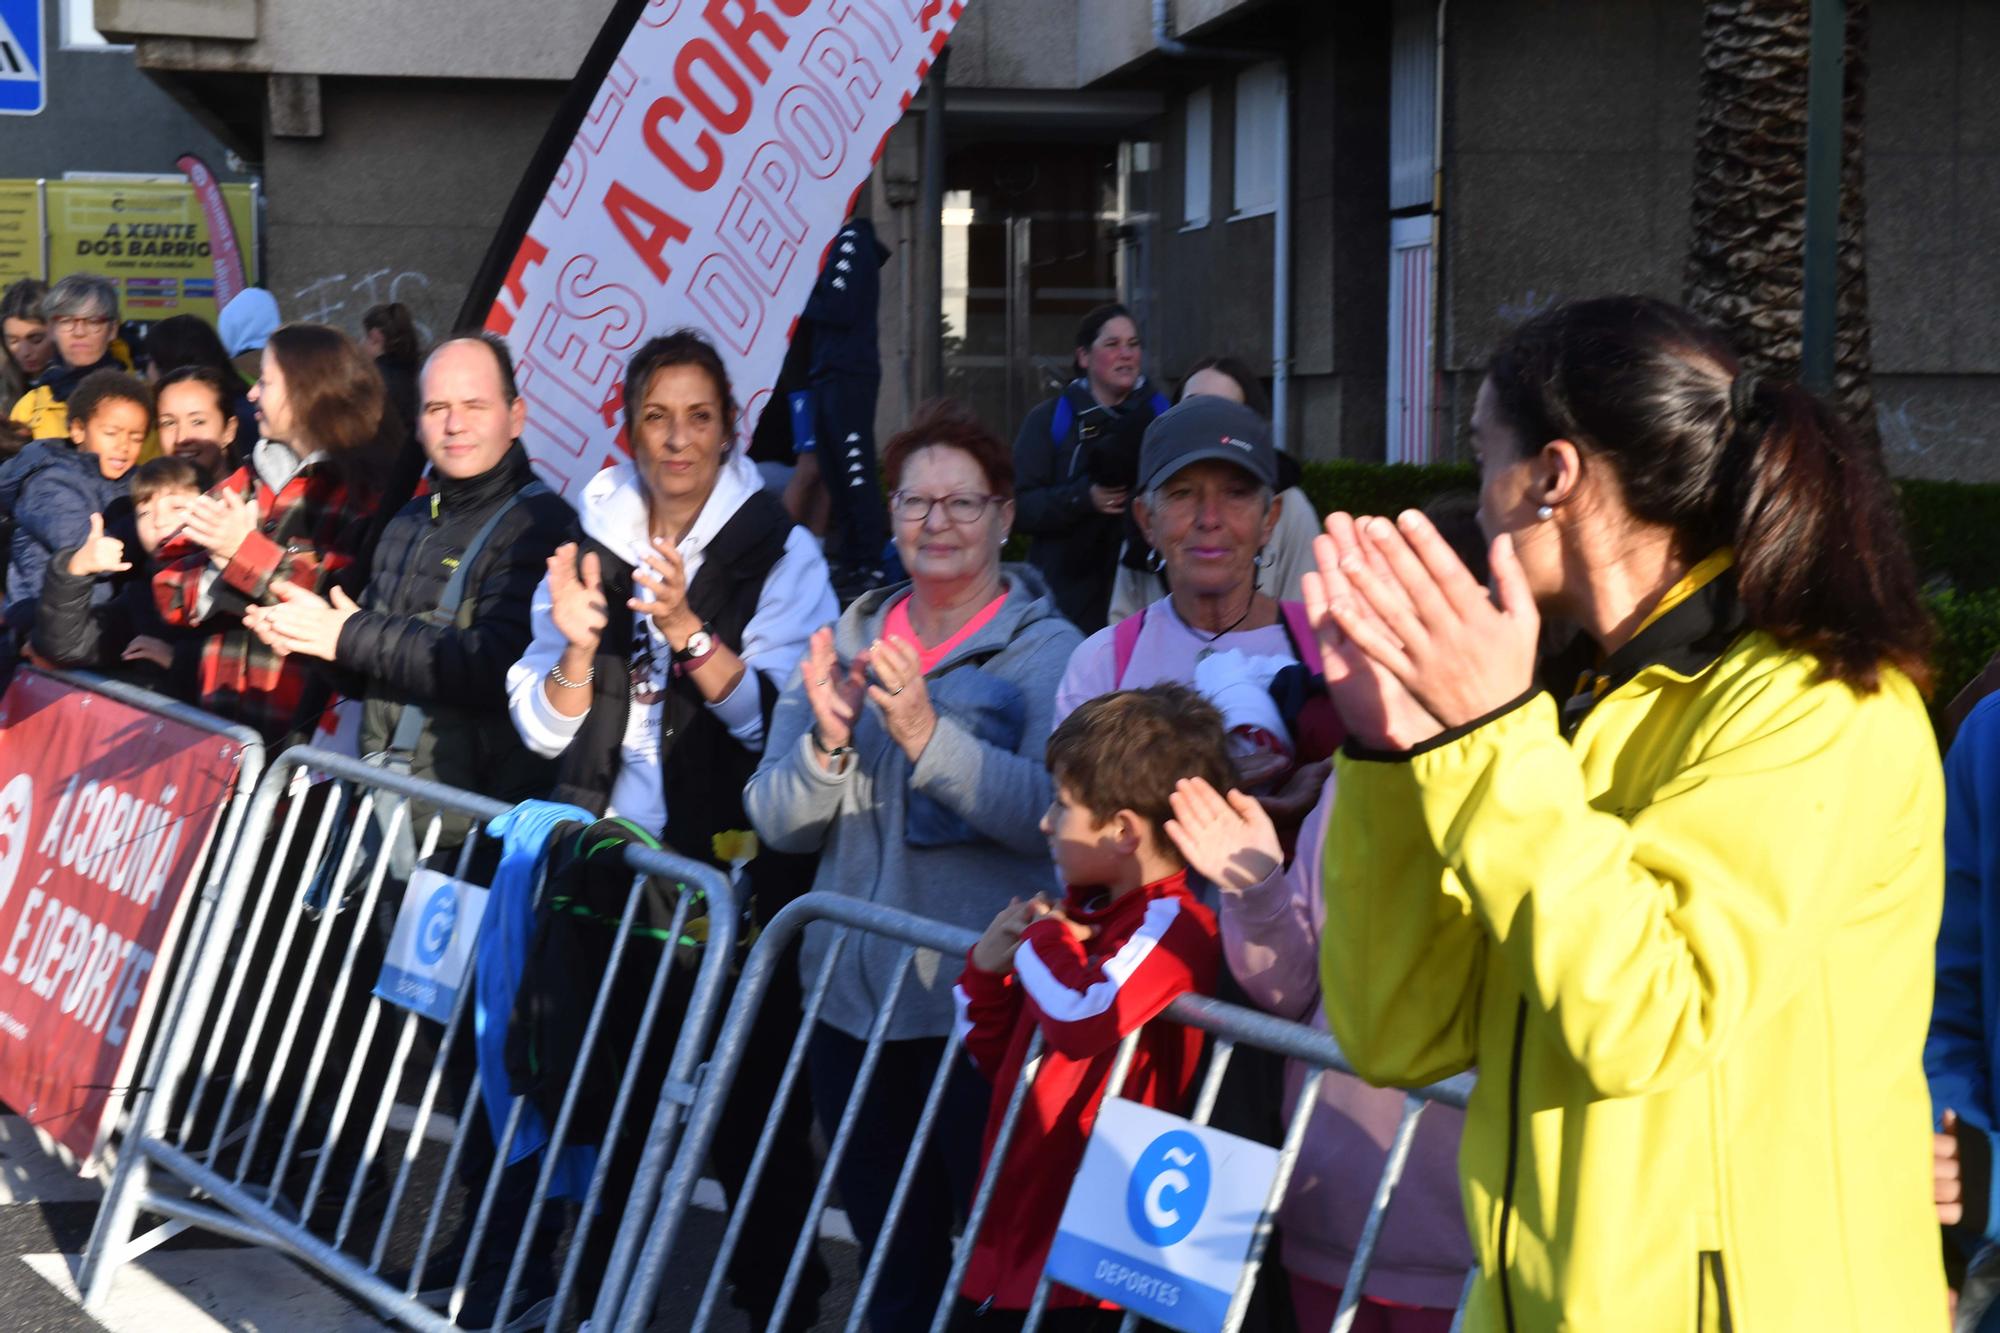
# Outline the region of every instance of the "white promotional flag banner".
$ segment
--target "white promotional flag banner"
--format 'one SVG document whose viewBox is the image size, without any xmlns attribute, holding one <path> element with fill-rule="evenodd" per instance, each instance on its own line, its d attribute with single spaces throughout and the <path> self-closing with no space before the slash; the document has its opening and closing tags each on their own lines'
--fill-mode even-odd
<svg viewBox="0 0 2000 1333">
<path fill-rule="evenodd" d="M 721 350 L 743 410 L 738 439 L 747 440 L 776 380 L 791 335 L 829 248 L 880 153 L 964 9 L 963 0 L 626 0 L 618 5 L 578 78 L 577 93 L 533 164 L 467 303 L 470 319 L 509 341 L 527 410 L 526 447 L 546 482 L 572 497 L 590 476 L 624 456 L 621 390 L 625 362 L 645 339 L 681 326 L 701 330 Z"/>
</svg>

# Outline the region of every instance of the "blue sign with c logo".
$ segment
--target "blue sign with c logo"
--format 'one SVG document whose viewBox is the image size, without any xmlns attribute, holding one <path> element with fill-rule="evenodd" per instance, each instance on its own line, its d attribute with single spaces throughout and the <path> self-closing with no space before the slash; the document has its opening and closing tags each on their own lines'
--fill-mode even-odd
<svg viewBox="0 0 2000 1333">
<path fill-rule="evenodd" d="M 1188 1131 L 1172 1130 L 1157 1137 L 1140 1155 L 1131 1175 L 1127 1193 L 1127 1215 L 1136 1236 L 1147 1244 L 1166 1247 L 1185 1239 L 1199 1221 L 1210 1192 L 1211 1170 L 1208 1154 L 1200 1139 Z"/>
<path fill-rule="evenodd" d="M 458 898 L 454 886 L 448 883 L 438 889 L 424 905 L 419 920 L 414 947 L 418 960 L 427 965 L 435 965 L 444 957 L 454 933 L 458 911 Z"/>
</svg>

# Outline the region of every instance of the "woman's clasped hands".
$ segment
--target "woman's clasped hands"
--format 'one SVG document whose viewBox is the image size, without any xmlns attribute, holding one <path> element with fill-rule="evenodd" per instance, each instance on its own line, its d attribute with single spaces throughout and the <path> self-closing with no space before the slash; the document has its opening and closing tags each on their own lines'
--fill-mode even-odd
<svg viewBox="0 0 2000 1333">
<path fill-rule="evenodd" d="M 1315 544 L 1317 571 L 1304 576 L 1305 600 L 1317 635 L 1327 687 L 1350 733 L 1370 749 L 1405 750 L 1496 712 L 1527 693 L 1533 681 L 1540 617 L 1509 534 L 1492 542 L 1493 592 L 1478 583 L 1425 516 L 1408 510 L 1396 520 L 1333 513 Z"/>
<path fill-rule="evenodd" d="M 835 652 L 832 629 L 824 626 L 810 638 L 804 669 L 804 685 L 815 719 L 813 735 L 823 757 L 848 747 L 865 701 L 878 710 L 890 735 L 913 763 L 921 756 L 936 728 L 937 720 L 916 649 L 898 639 L 879 639 L 843 665 Z"/>
</svg>

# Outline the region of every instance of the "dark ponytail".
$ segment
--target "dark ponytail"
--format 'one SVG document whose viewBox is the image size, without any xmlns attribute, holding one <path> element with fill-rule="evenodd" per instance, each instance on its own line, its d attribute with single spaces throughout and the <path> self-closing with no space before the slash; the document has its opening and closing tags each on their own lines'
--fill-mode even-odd
<svg viewBox="0 0 2000 1333">
<path fill-rule="evenodd" d="M 1924 611 L 1892 484 L 1878 450 L 1864 443 L 1824 404 L 1796 384 L 1759 382 L 1716 329 L 1679 307 L 1647 297 L 1609 297 L 1561 306 L 1522 325 L 1493 359 L 1488 372 L 1501 413 L 1531 453 L 1550 440 L 1565 439 L 1612 467 L 1633 517 L 1675 530 L 1684 557 L 1692 561 L 1725 544 L 1736 550 L 1738 590 L 1749 623 L 1789 647 L 1815 655 L 1826 677 L 1872 693 L 1885 663 L 1928 689 L 1932 626 Z"/>
</svg>

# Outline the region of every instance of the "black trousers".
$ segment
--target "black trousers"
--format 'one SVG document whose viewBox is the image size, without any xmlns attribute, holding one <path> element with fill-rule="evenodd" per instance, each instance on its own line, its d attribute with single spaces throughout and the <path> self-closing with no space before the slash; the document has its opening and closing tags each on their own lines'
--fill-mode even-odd
<svg viewBox="0 0 2000 1333">
<path fill-rule="evenodd" d="M 810 1105 L 802 1080 L 784 1106 L 770 1154 L 748 1207 L 743 1234 L 728 1267 L 732 1304 L 750 1313 L 757 1329 L 768 1324 L 792 1249 L 803 1226 L 818 1173 L 811 1141 Z M 732 1212 L 741 1206 L 742 1187 L 768 1116 L 777 1102 L 778 1088 L 802 1010 L 796 940 L 777 966 L 749 1033 L 749 1040 L 709 1151 L 709 1168 L 722 1187 Z M 599 1216 L 592 1230 L 584 1272 L 594 1277 L 604 1270 L 625 1208 L 655 1104 L 650 1097 L 636 1100 L 613 1152 Z M 678 968 L 662 1004 L 638 1087 L 652 1091 L 661 1087 L 695 974 L 692 968 Z M 815 1244 L 784 1328 L 804 1330 L 815 1325 L 819 1298 L 830 1278 Z"/>
<path fill-rule="evenodd" d="M 947 1039 L 932 1038 L 886 1042 L 865 1098 L 855 1132 L 837 1172 L 838 1192 L 861 1245 L 863 1266 L 879 1242 L 890 1246 L 887 1264 L 868 1311 L 871 1333 L 925 1333 L 950 1268 L 954 1234 L 968 1212 L 977 1185 L 980 1150 L 992 1088 L 957 1051 L 936 1125 L 903 1214 L 885 1243 L 882 1236 L 889 1205 L 914 1139 L 921 1112 Z M 808 1054 L 814 1112 L 831 1143 L 866 1051 L 866 1043 L 821 1023 L 814 1031 Z"/>
<path fill-rule="evenodd" d="M 827 551 L 844 572 L 879 571 L 887 538 L 886 513 L 880 486 L 873 426 L 880 377 L 854 374 L 825 376 L 813 382 L 817 446 L 823 483 L 828 490 L 832 522 Z"/>
</svg>

